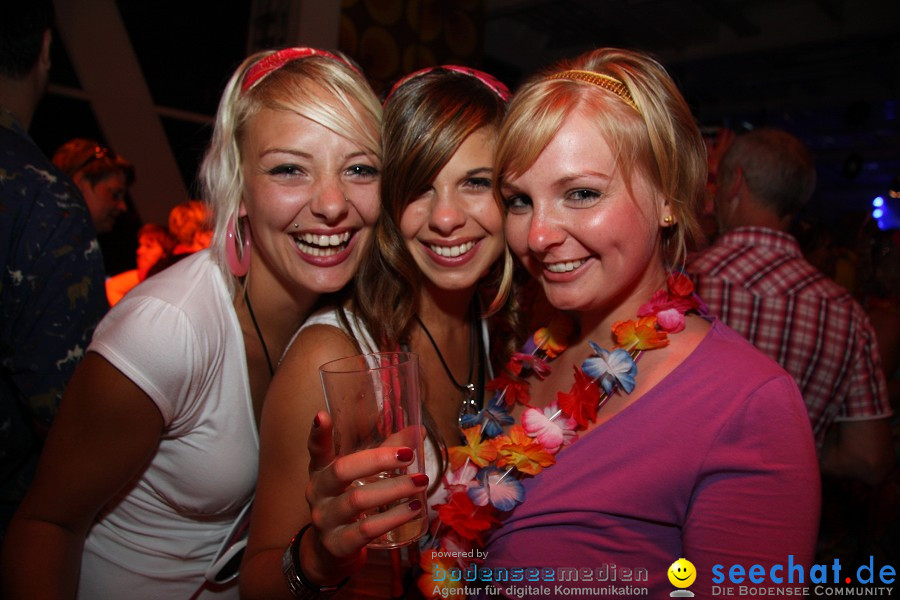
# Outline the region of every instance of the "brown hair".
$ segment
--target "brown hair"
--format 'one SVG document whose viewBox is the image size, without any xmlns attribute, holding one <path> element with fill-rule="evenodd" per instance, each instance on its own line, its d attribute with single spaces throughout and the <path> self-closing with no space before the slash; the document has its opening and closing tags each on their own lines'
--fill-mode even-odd
<svg viewBox="0 0 900 600">
<path fill-rule="evenodd" d="M 507 106 L 494 91 L 475 77 L 450 70 L 436 69 L 406 82 L 394 91 L 385 106 L 383 134 L 384 160 L 381 181 L 382 212 L 375 226 L 376 251 L 363 260 L 356 278 L 355 303 L 375 339 L 392 347 L 407 339 L 417 310 L 418 292 L 421 287 L 421 273 L 407 249 L 398 225 L 406 206 L 427 189 L 468 136 L 484 127 L 499 128 Z M 482 287 L 493 292 L 488 312 L 495 312 L 504 307 L 512 277 L 512 257 L 506 253 L 495 274 Z"/>
<path fill-rule="evenodd" d="M 407 343 L 415 320 L 423 276 L 408 250 L 399 227 L 401 216 L 408 205 L 430 187 L 439 173 L 471 134 L 485 127 L 498 130 L 506 109 L 506 103 L 498 93 L 477 77 L 456 71 L 438 68 L 405 81 L 393 90 L 385 105 L 383 136 L 384 164 L 381 180 L 381 194 L 383 209 L 375 227 L 375 249 L 363 260 L 356 277 L 351 308 L 381 348 L 394 349 Z M 496 321 L 511 320 L 515 312 L 507 300 L 513 276 L 512 255 L 506 250 L 492 271 L 481 283 L 479 292 L 490 302 L 488 314 L 497 313 Z M 438 449 L 439 468 L 443 473 L 446 445 L 427 409 L 424 416 L 428 436 Z"/>
<path fill-rule="evenodd" d="M 77 174 L 81 174 L 91 185 L 95 185 L 115 173 L 122 172 L 125 176 L 128 186 L 134 182 L 135 172 L 133 165 L 107 147 L 94 140 L 85 138 L 75 138 L 66 142 L 55 151 L 52 161 L 57 167 L 72 178 Z"/>
</svg>

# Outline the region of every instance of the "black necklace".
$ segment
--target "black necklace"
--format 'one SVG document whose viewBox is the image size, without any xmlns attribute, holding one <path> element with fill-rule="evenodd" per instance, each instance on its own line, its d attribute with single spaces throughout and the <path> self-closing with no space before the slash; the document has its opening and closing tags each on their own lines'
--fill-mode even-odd
<svg viewBox="0 0 900 600">
<path fill-rule="evenodd" d="M 463 394 L 463 401 L 459 413 L 459 419 L 468 414 L 474 414 L 480 411 L 484 385 L 483 378 L 483 360 L 476 360 L 476 353 L 481 357 L 482 344 L 478 342 L 477 320 L 473 306 L 472 314 L 470 318 L 469 371 L 467 377 L 467 383 L 463 384 L 457 381 L 444 358 L 442 353 L 432 335 L 419 316 L 415 315 L 416 320 L 430 342 L 436 353 L 444 370 L 452 384 Z M 478 386 L 472 381 L 476 361 L 479 363 L 479 369 Z"/>
<path fill-rule="evenodd" d="M 246 288 L 245 287 L 243 294 L 248 311 L 264 353 L 270 376 L 274 376 L 274 371 L 266 343 L 262 334 L 254 313 L 252 307 Z"/>
</svg>

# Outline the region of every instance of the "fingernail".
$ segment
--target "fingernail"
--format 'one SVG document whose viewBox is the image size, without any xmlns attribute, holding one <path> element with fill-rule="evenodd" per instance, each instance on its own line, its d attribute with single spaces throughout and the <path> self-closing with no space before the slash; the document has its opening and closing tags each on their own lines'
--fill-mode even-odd
<svg viewBox="0 0 900 600">
<path fill-rule="evenodd" d="M 429 481 L 429 477 L 425 474 L 415 474 L 411 476 L 411 478 L 413 483 L 418 487 L 426 486 Z"/>
<path fill-rule="evenodd" d="M 397 451 L 397 460 L 403 462 L 407 462 L 412 461 L 414 454 L 412 449 L 408 448 L 402 448 Z"/>
<path fill-rule="evenodd" d="M 412 500 L 408 505 L 409 510 L 412 512 L 416 512 L 418 511 L 422 508 L 422 504 L 420 500 Z"/>
<path fill-rule="evenodd" d="M 313 422 L 313 427 L 317 430 L 320 426 L 320 418 L 318 414 L 315 415 Z"/>
</svg>

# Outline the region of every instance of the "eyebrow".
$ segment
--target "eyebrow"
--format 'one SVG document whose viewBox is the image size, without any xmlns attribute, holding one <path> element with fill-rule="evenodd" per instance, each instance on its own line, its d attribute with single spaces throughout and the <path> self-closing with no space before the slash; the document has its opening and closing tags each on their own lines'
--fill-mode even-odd
<svg viewBox="0 0 900 600">
<path fill-rule="evenodd" d="M 604 173 L 593 171 L 586 171 L 577 174 L 573 174 L 562 177 L 558 179 L 553 183 L 556 185 L 567 185 L 574 181 L 587 177 L 599 178 L 607 180 L 612 179 L 612 176 Z"/>
<path fill-rule="evenodd" d="M 312 153 L 294 149 L 282 148 L 270 148 L 261 153 L 260 158 L 273 154 L 286 154 L 311 160 L 314 157 Z M 364 150 L 353 152 L 341 157 L 344 161 L 360 157 L 375 158 L 374 154 Z"/>
<path fill-rule="evenodd" d="M 490 167 L 479 167 L 472 169 L 468 170 L 465 175 L 468 177 L 481 174 L 487 174 L 492 175 L 494 170 Z"/>
</svg>

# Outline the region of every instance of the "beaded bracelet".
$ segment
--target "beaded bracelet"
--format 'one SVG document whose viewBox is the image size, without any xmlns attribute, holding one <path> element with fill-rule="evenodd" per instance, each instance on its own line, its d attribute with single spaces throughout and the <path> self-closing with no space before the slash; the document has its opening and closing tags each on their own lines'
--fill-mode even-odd
<svg viewBox="0 0 900 600">
<path fill-rule="evenodd" d="M 303 600 L 315 600 L 328 598 L 341 589 L 349 580 L 349 576 L 336 585 L 326 586 L 320 586 L 310 581 L 303 573 L 300 562 L 300 543 L 303 536 L 312 524 L 307 524 L 294 536 L 282 557 L 282 568 L 289 590 L 294 597 Z"/>
</svg>

